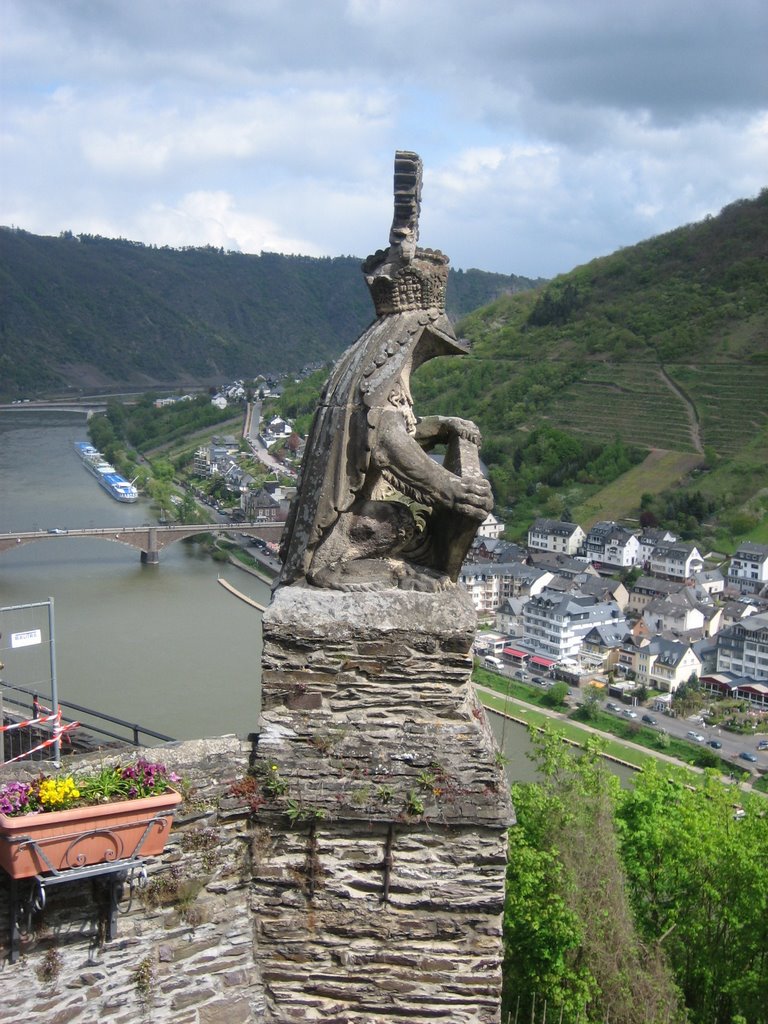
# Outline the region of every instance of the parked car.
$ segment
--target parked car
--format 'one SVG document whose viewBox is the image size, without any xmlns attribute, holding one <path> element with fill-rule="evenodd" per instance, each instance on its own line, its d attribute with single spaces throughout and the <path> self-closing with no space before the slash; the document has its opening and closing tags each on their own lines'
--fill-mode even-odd
<svg viewBox="0 0 768 1024">
<path fill-rule="evenodd" d="M 687 733 L 687 738 L 694 740 L 696 742 L 702 743 L 705 742 L 705 737 L 699 733 L 693 730 L 689 730 Z"/>
<path fill-rule="evenodd" d="M 620 710 L 619 706 L 614 703 L 610 701 L 606 703 L 606 710 L 615 712 L 619 712 Z"/>
<path fill-rule="evenodd" d="M 768 750 L 768 739 L 762 739 L 758 741 L 757 748 L 759 750 Z"/>
<path fill-rule="evenodd" d="M 709 746 L 715 749 L 722 749 L 722 744 L 718 739 L 713 739 L 707 742 Z"/>
<path fill-rule="evenodd" d="M 757 756 L 749 751 L 741 751 L 738 756 L 739 758 L 749 762 L 757 762 Z"/>
<path fill-rule="evenodd" d="M 641 720 L 646 724 L 654 726 L 658 724 L 657 719 L 652 716 L 648 714 L 643 714 Z"/>
<path fill-rule="evenodd" d="M 624 717 L 632 719 L 636 719 L 638 716 L 636 712 L 630 709 L 624 709 L 622 713 Z"/>
</svg>

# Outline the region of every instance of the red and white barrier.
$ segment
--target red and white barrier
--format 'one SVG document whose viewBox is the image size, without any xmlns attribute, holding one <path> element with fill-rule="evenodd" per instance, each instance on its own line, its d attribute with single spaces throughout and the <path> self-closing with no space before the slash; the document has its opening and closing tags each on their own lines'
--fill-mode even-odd
<svg viewBox="0 0 768 1024">
<path fill-rule="evenodd" d="M 57 713 L 52 713 L 25 720 L 7 725 L 0 726 L 0 731 L 7 732 L 17 729 L 46 723 L 52 721 L 60 721 L 61 715 L 60 711 Z"/>
<path fill-rule="evenodd" d="M 52 746 L 60 741 L 61 737 L 67 735 L 69 731 L 79 727 L 80 722 L 71 722 L 64 726 L 61 725 L 61 708 L 57 712 L 44 715 L 6 726 L 2 726 L 2 731 L 6 732 L 15 729 L 36 725 L 53 721 L 52 736 L 31 749 L 20 754 L 15 757 L 3 762 L 3 764 L 9 764 L 26 758 L 34 753 Z M 43 709 L 48 711 L 51 709 Z"/>
</svg>

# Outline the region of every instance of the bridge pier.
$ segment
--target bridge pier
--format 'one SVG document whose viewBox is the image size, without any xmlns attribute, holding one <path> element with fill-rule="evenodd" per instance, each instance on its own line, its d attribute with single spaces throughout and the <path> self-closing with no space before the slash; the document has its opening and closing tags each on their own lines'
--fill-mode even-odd
<svg viewBox="0 0 768 1024">
<path fill-rule="evenodd" d="M 159 564 L 159 548 L 156 528 L 149 528 L 147 535 L 147 549 L 141 551 L 141 561 L 145 564 L 155 565 Z"/>
</svg>

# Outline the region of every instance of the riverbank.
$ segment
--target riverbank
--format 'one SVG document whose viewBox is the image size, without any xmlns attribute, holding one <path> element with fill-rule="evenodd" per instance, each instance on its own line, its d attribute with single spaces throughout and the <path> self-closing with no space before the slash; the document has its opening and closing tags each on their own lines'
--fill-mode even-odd
<svg viewBox="0 0 768 1024">
<path fill-rule="evenodd" d="M 707 770 L 692 765 L 659 751 L 654 751 L 628 740 L 620 740 L 612 735 L 585 723 L 574 722 L 561 712 L 528 705 L 514 698 L 506 697 L 480 685 L 474 684 L 479 699 L 484 706 L 517 724 L 542 730 L 547 724 L 556 725 L 565 742 L 577 747 L 584 747 L 590 735 L 598 738 L 603 746 L 601 754 L 604 758 L 631 770 L 638 771 L 652 759 L 686 769 L 700 776 Z M 737 781 L 721 774 L 723 784 L 736 785 L 744 791 L 766 795 L 752 785 L 752 778 Z"/>
</svg>

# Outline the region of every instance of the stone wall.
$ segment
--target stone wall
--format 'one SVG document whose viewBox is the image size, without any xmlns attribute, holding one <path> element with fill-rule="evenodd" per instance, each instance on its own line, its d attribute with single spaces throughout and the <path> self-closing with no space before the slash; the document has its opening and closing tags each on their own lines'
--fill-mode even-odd
<svg viewBox="0 0 768 1024">
<path fill-rule="evenodd" d="M 513 819 L 507 789 L 487 722 L 469 682 L 475 615 L 467 595 L 457 589 L 438 594 L 391 592 L 346 594 L 291 586 L 278 591 L 263 619 L 263 716 L 253 767 L 265 797 L 254 824 L 253 893 L 260 910 L 256 926 L 256 953 L 276 1020 L 383 1022 L 398 1018 L 446 1023 L 499 1021 L 501 937 L 507 828 Z M 295 823 L 287 831 L 280 821 L 287 813 Z"/>
<path fill-rule="evenodd" d="M 46 892 L 46 906 L 26 919 L 19 961 L 8 963 L 9 880 L 0 870 L 0 954 L 3 1024 L 97 1024 L 131 1024 L 140 1019 L 179 1024 L 244 1024 L 264 1020 L 264 991 L 253 959 L 253 920 L 249 898 L 249 807 L 240 799 L 229 797 L 230 784 L 247 771 L 250 745 L 232 737 L 168 745 L 144 753 L 152 759 L 161 760 L 184 777 L 189 794 L 178 813 L 163 857 L 149 859 L 146 889 L 123 887 L 115 940 L 103 942 L 109 894 L 100 880 L 88 880 L 52 887 Z M 2 775 L 12 777 L 10 767 Z"/>
<path fill-rule="evenodd" d="M 51 887 L 44 910 L 30 915 L 18 963 L 7 962 L 7 934 L 0 933 L 4 1023 L 128 1024 L 138 1019 L 185 1024 L 315 1021 L 368 1024 L 401 1019 L 459 1024 L 490 1024 L 499 1020 L 501 936 L 507 826 L 513 821 L 507 790 L 487 723 L 469 683 L 474 614 L 465 594 L 343 595 L 286 587 L 264 615 L 264 711 L 255 745 L 232 737 L 167 745 L 147 754 L 186 777 L 185 796 L 164 855 L 149 862 L 146 888 L 123 889 L 116 939 L 104 942 L 105 894 L 96 880 Z M 9 882 L 0 871 L 0 921 L 8 918 Z"/>
</svg>

